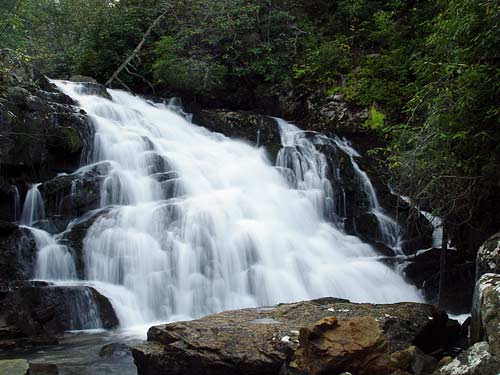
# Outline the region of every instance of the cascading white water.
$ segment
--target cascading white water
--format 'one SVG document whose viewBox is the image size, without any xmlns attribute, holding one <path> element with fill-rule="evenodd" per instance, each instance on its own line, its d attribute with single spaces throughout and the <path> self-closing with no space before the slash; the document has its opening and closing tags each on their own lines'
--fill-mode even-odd
<svg viewBox="0 0 500 375">
<path fill-rule="evenodd" d="M 76 272 L 73 258 L 66 246 L 58 244 L 54 237 L 46 231 L 32 227 L 35 222 L 44 219 L 45 215 L 43 199 L 38 187 L 42 184 L 38 183 L 32 185 L 26 196 L 21 217 L 20 224 L 30 230 L 34 236 L 37 248 L 37 257 L 35 269 L 35 278 L 42 280 L 72 280 L 76 278 Z"/>
<path fill-rule="evenodd" d="M 441 248 L 442 244 L 443 228 L 443 223 L 440 217 L 436 216 L 431 213 L 421 209 L 413 203 L 411 199 L 407 196 L 398 195 L 403 201 L 416 208 L 425 218 L 433 228 L 432 239 L 432 248 Z M 451 240 L 448 243 L 448 249 L 452 248 Z M 392 192 L 396 195 L 397 193 Z"/>
<path fill-rule="evenodd" d="M 35 240 L 37 250 L 34 274 L 34 279 L 49 281 L 55 284 L 66 287 L 69 281 L 77 280 L 77 274 L 73 256 L 67 247 L 58 243 L 57 237 L 43 230 L 30 226 L 38 221 L 44 219 L 45 215 L 44 210 L 44 204 L 41 193 L 38 188 L 39 184 L 34 184 L 28 192 L 24 204 L 20 222 L 21 226 L 31 231 Z M 68 290 L 65 297 L 69 313 L 69 327 L 72 329 L 91 329 L 102 328 L 102 323 L 97 305 L 89 288 L 74 285 L 74 289 Z M 69 286 L 74 284 L 70 281 Z"/>
<path fill-rule="evenodd" d="M 17 186 L 13 185 L 13 189 L 14 193 L 13 202 L 14 216 L 13 214 L 14 221 L 20 220 L 20 215 L 22 211 L 21 209 L 20 200 L 20 195 Z"/>
<path fill-rule="evenodd" d="M 404 255 L 401 246 L 401 240 L 399 230 L 399 226 L 396 220 L 395 220 L 385 213 L 379 202 L 376 192 L 366 172 L 361 169 L 355 159 L 355 158 L 360 156 L 357 151 L 350 146 L 348 142 L 337 138 L 333 140 L 337 145 L 340 148 L 349 155 L 352 164 L 355 172 L 360 182 L 361 187 L 365 193 L 368 201 L 369 210 L 377 219 L 381 235 L 384 243 L 396 252 L 397 254 Z"/>
<path fill-rule="evenodd" d="M 94 162 L 110 160 L 111 169 L 101 188 L 101 206 L 114 205 L 113 209 L 95 221 L 87 233 L 84 243 L 86 280 L 109 298 L 116 310 L 122 325 L 142 324 L 151 321 L 195 317 L 222 310 L 331 296 L 343 297 L 355 301 L 388 302 L 421 300 L 417 290 L 404 282 L 401 276 L 377 260 L 373 248 L 328 223 L 323 216 L 328 209 L 331 187 L 318 168 L 297 166 L 293 170 L 296 186 L 291 186 L 285 177 L 268 160 L 265 151 L 195 126 L 164 104 L 153 104 L 122 91 L 109 90 L 112 100 L 86 94 L 83 86 L 68 82 L 54 81 L 59 88 L 78 102 L 89 115 L 95 125 Z"/>
<path fill-rule="evenodd" d="M 28 227 L 34 236 L 37 248 L 37 257 L 35 271 L 35 278 L 41 280 L 55 281 L 62 280 L 74 280 L 77 276 L 73 257 L 67 247 L 59 244 L 53 236 L 44 230 Z"/>
<path fill-rule="evenodd" d="M 318 213 L 327 220 L 334 222 L 339 226 L 342 224 L 338 217 L 335 203 L 334 190 L 327 174 L 328 166 L 328 162 L 324 154 L 318 151 L 312 142 L 308 139 L 307 134 L 297 127 L 279 118 L 275 118 L 280 130 L 281 140 L 283 148 L 279 152 L 277 158 L 276 165 L 278 169 L 285 177 L 291 187 L 297 189 L 308 198 Z"/>
<path fill-rule="evenodd" d="M 20 223 L 27 226 L 32 226 L 34 222 L 43 219 L 45 215 L 44 205 L 42 197 L 38 187 L 41 184 L 39 183 L 33 185 L 28 191 L 24 203 Z"/>
</svg>

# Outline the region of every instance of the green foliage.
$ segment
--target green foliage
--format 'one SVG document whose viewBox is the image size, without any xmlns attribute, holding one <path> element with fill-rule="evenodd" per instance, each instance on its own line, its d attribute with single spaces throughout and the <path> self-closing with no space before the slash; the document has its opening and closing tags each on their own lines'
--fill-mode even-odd
<svg viewBox="0 0 500 375">
<path fill-rule="evenodd" d="M 305 63 L 293 66 L 294 79 L 303 79 L 307 81 L 322 84 L 332 84 L 336 82 L 341 78 L 342 74 L 346 74 L 352 66 L 351 53 L 351 49 L 348 38 L 344 37 L 340 37 L 332 41 L 326 41 L 315 47 L 310 48 L 306 50 Z"/>
<path fill-rule="evenodd" d="M 100 81 L 105 82 L 141 40 L 142 35 L 153 17 L 153 12 L 149 9 L 134 5 L 124 6 L 123 4 L 112 6 L 106 4 L 90 17 L 79 37 L 79 52 L 75 59 L 75 71 L 95 78 Z"/>
<path fill-rule="evenodd" d="M 372 107 L 369 112 L 369 116 L 368 118 L 363 125 L 369 129 L 378 132 L 383 133 L 387 130 L 385 127 L 385 120 L 386 116 L 381 112 L 380 112 L 374 107 Z"/>
<path fill-rule="evenodd" d="M 202 88 L 204 93 L 222 86 L 231 91 L 235 88 L 249 87 L 253 89 L 260 84 L 272 84 L 286 80 L 289 76 L 292 63 L 289 53 L 299 48 L 297 38 L 299 31 L 291 27 L 294 20 L 290 13 L 271 2 L 264 0 L 249 2 L 245 0 L 216 0 L 209 2 L 202 0 L 173 0 L 171 6 L 175 11 L 176 17 L 171 17 L 164 34 L 172 44 L 175 40 L 175 52 L 174 67 L 168 69 L 167 65 L 173 55 L 167 51 L 160 52 L 161 45 L 156 46 L 154 55 L 153 70 L 157 78 L 163 82 L 181 89 Z M 181 74 L 180 80 L 185 82 L 175 84 L 172 74 L 174 70 Z M 207 74 L 215 74 L 212 80 L 206 76 Z M 189 72 L 193 73 L 196 78 L 191 79 Z M 181 64 L 186 64 L 186 68 L 180 68 Z"/>
<path fill-rule="evenodd" d="M 154 75 L 158 82 L 165 84 L 174 90 L 185 90 L 197 93 L 203 93 L 220 87 L 225 73 L 224 67 L 207 59 L 203 59 L 186 56 L 181 56 L 182 49 L 178 42 L 172 37 L 163 37 L 156 45 L 154 50 L 155 58 L 153 65 Z"/>
<path fill-rule="evenodd" d="M 500 4 L 496 1 L 453 0 L 440 3 L 442 10 L 435 20 L 432 32 L 426 40 L 427 50 L 416 58 L 413 65 L 416 76 L 416 90 L 408 105 L 411 116 L 407 125 L 394 132 L 392 166 L 399 184 L 406 185 L 405 189 L 426 204 L 432 205 L 450 223 L 460 224 L 468 221 L 474 215 L 473 208 L 476 202 L 496 183 L 500 164 L 500 65 L 496 54 L 500 46 L 500 37 L 496 31 Z"/>
</svg>

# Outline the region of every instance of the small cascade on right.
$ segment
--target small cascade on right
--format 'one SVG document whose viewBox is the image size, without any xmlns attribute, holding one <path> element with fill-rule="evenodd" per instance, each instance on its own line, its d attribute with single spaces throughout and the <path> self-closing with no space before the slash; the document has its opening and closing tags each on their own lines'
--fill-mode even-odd
<svg viewBox="0 0 500 375">
<path fill-rule="evenodd" d="M 282 119 L 275 118 L 279 126 L 283 147 L 278 155 L 276 165 L 292 186 L 302 191 L 305 196 L 314 204 L 319 212 L 323 212 L 324 218 L 332 222 L 339 228 L 343 230 L 343 222 L 346 218 L 346 207 L 345 192 L 340 181 L 337 167 L 333 176 L 328 176 L 328 162 L 326 157 L 317 146 L 326 145 L 333 145 L 348 155 L 360 187 L 366 198 L 369 212 L 376 218 L 382 242 L 393 250 L 395 254 L 403 255 L 400 239 L 398 222 L 386 214 L 379 201 L 375 190 L 366 172 L 361 169 L 355 158 L 360 156 L 356 150 L 345 140 L 337 138 L 331 138 L 319 133 L 308 131 L 304 131 Z M 337 181 L 340 182 L 335 186 L 331 185 Z"/>
<path fill-rule="evenodd" d="M 360 157 L 359 153 L 345 140 L 337 138 L 333 140 L 345 153 L 349 155 L 353 168 L 359 180 L 361 187 L 367 198 L 369 212 L 373 214 L 376 217 L 383 243 L 394 251 L 397 255 L 404 255 L 401 244 L 400 229 L 396 220 L 386 214 L 378 199 L 375 189 L 366 172 L 361 169 L 355 159 L 355 157 Z"/>
</svg>

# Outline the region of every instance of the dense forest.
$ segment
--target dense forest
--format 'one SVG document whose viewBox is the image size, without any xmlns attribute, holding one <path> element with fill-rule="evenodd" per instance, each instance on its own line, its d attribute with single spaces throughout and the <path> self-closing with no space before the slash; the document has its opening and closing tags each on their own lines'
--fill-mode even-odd
<svg viewBox="0 0 500 375">
<path fill-rule="evenodd" d="M 352 105 L 369 109 L 369 117 L 363 125 L 386 140 L 384 148 L 374 150 L 389 166 L 394 188 L 445 219 L 449 229 L 459 237 L 464 227 L 491 226 L 490 232 L 498 227 L 499 198 L 495 192 L 500 181 L 500 98 L 500 60 L 499 3 L 494 0 L 405 1 L 393 0 L 286 1 L 282 0 L 231 1 L 225 0 L 123 0 L 117 1 L 95 0 L 7 0 L 0 7 L 0 45 L 4 59 L 16 57 L 30 62 L 49 77 L 67 77 L 77 74 L 94 77 L 103 84 L 166 97 L 177 96 L 207 106 L 221 106 L 240 109 L 266 109 L 266 101 L 290 89 L 327 96 L 339 94 Z M 8 74 L 9 65 L 2 65 L 2 74 Z M 113 75 L 125 61 L 124 69 Z"/>
</svg>

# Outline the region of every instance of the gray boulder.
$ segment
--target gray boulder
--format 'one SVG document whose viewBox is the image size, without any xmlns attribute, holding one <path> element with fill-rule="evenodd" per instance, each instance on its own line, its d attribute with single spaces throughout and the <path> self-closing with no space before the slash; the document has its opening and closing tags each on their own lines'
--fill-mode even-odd
<svg viewBox="0 0 500 375">
<path fill-rule="evenodd" d="M 500 372 L 500 361 L 489 353 L 489 344 L 485 342 L 478 342 L 459 355 L 458 357 L 454 359 L 448 364 L 440 368 L 434 372 L 434 375 L 498 375 Z"/>
<path fill-rule="evenodd" d="M 11 359 L 7 360 L 0 360 L 0 373 L 3 375 L 26 375 L 28 368 L 28 362 L 24 359 Z"/>
<path fill-rule="evenodd" d="M 486 240 L 483 244 L 479 249 L 476 258 L 476 280 L 478 280 L 483 274 L 488 273 L 500 273 L 500 231 Z"/>
<path fill-rule="evenodd" d="M 477 283 L 474 296 L 471 327 L 471 342 L 488 341 L 491 353 L 496 356 L 500 356 L 500 274 L 484 274 Z"/>
</svg>

